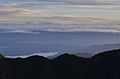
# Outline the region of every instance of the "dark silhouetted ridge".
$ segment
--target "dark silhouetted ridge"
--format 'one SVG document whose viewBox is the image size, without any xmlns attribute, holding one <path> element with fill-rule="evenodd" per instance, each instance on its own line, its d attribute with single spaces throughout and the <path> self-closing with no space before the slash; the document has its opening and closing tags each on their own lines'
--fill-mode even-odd
<svg viewBox="0 0 120 79">
<path fill-rule="evenodd" d="M 88 66 L 88 77 L 90 77 L 92 79 L 120 79 L 120 50 L 111 50 L 113 51 L 108 51 L 101 53 L 98 54 L 92 57 L 89 65 Z"/>
<path fill-rule="evenodd" d="M 4 60 L 0 61 L 0 79 L 56 79 L 56 76 L 53 69 L 51 64 L 49 60 L 46 58 L 38 56 L 31 56 L 33 57 L 29 57 L 24 59 L 20 58 L 12 59 L 7 58 Z"/>
<path fill-rule="evenodd" d="M 98 54 L 93 56 L 92 59 L 100 58 L 104 58 L 102 57 L 111 59 L 113 58 L 116 59 L 116 58 L 120 58 L 120 49 L 116 50 L 108 51 L 101 53 Z"/>
<path fill-rule="evenodd" d="M 88 59 L 80 57 L 70 54 L 64 54 L 52 60 L 53 66 L 57 75 L 59 79 L 72 79 L 83 78 L 84 74 L 83 75 L 84 71 L 84 65 L 85 67 L 88 61 Z"/>
<path fill-rule="evenodd" d="M 64 54 L 55 58 L 51 60 L 48 59 L 44 57 L 40 56 L 31 56 L 27 58 L 13 58 L 15 59 L 9 58 L 4 58 L 4 55 L 0 62 L 0 79 L 120 79 L 120 50 L 111 50 L 113 51 L 108 51 L 101 53 L 98 54 L 90 58 L 86 58 L 75 56 L 77 55 L 68 54 Z"/>
</svg>

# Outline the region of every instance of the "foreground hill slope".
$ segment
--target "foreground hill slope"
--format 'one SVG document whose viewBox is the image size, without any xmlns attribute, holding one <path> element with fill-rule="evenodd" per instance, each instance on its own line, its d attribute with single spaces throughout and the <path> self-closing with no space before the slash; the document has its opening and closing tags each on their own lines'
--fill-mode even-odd
<svg viewBox="0 0 120 79">
<path fill-rule="evenodd" d="M 13 59 L 8 59 L 6 58 L 0 61 L 0 79 L 56 79 L 55 76 L 53 69 L 51 65 L 51 64 L 47 58 L 36 56 L 31 56 L 33 57 L 29 57 L 24 59 L 19 58 Z"/>
<path fill-rule="evenodd" d="M 84 73 L 84 68 L 87 64 L 88 61 L 90 61 L 86 58 L 79 57 L 74 55 L 66 54 L 64 54 L 60 56 L 52 60 L 51 60 L 56 73 L 59 78 L 60 79 L 74 79 L 81 78 L 79 79 L 83 78 L 84 74 L 83 71 Z"/>
<path fill-rule="evenodd" d="M 86 69 L 87 73 L 87 77 L 86 75 L 87 78 L 96 79 L 120 79 L 120 50 L 112 50 L 114 51 L 109 51 L 101 53 L 100 53 L 96 55 L 91 58 L 87 68 L 86 67 L 87 71 Z"/>
<path fill-rule="evenodd" d="M 26 58 L 14 58 L 16 59 L 6 58 L 2 57 L 2 59 L 0 59 L 0 79 L 120 79 L 120 50 L 115 50 L 111 51 L 107 51 L 102 53 L 100 53 L 90 58 L 86 58 L 75 56 L 77 55 L 68 54 L 64 54 L 51 60 L 48 59 L 40 56 L 33 56 Z"/>
</svg>

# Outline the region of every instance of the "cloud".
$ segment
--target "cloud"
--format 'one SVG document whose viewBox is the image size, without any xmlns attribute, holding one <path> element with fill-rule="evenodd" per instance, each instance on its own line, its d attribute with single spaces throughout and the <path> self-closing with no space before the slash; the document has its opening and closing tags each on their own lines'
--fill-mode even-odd
<svg viewBox="0 0 120 79">
<path fill-rule="evenodd" d="M 15 24 L 14 26 L 21 24 L 26 24 L 30 26 L 26 26 L 26 28 L 33 28 L 50 31 L 60 31 L 58 32 L 65 31 L 96 31 L 105 32 L 103 31 L 110 32 L 117 32 L 119 31 L 120 15 L 120 1 L 118 0 L 18 0 L 8 0 L 10 1 L 4 0 L 2 4 L 2 2 L 1 0 L 0 7 L 0 24 Z M 20 30 L 15 30 L 11 32 L 22 32 L 31 33 L 31 31 L 18 29 Z M 23 26 L 18 26 L 16 27 L 25 28 L 25 25 Z M 10 25 L 12 26 L 8 26 L 11 27 L 14 25 Z M 7 28 L 9 28 L 8 27 L 4 27 Z M 31 26 L 29 25 L 31 24 Z M 34 28 L 33 26 L 34 24 Z M 14 28 L 16 28 L 15 26 Z"/>
<path fill-rule="evenodd" d="M 30 3 L 34 2 L 32 3 L 39 2 L 44 2 L 48 3 L 46 2 L 59 3 L 72 4 L 120 4 L 120 1 L 118 0 L 0 0 L 2 4 L 3 3 L 15 3 L 13 2 L 18 3 L 32 2 Z"/>
<path fill-rule="evenodd" d="M 102 6 L 103 1 L 105 3 L 108 2 L 108 3 L 112 2 L 112 1 L 113 0 L 107 1 L 109 0 L 101 1 L 93 0 L 89 1 L 91 0 L 79 0 L 81 1 L 77 0 L 73 1 L 74 0 L 67 0 L 63 1 L 63 0 L 62 1 L 58 0 L 54 0 L 46 1 L 48 0 L 43 1 L 43 0 L 30 1 L 26 0 L 28 1 L 23 1 L 10 3 L 2 4 L 0 6 L 0 15 L 2 16 L 7 15 L 11 16 L 10 15 L 14 16 L 15 15 L 16 17 L 20 15 L 21 16 L 30 16 L 41 17 L 52 16 L 50 17 L 55 16 L 79 16 L 81 14 L 82 17 L 83 15 L 84 14 L 88 14 L 85 11 L 86 9 L 86 11 L 91 12 L 89 11 L 96 13 L 94 12 L 96 9 L 96 12 L 101 10 L 120 10 L 120 5 L 103 5 Z M 79 3 L 80 1 L 80 4 L 79 5 L 75 5 L 74 3 Z M 97 5 L 96 3 L 102 4 L 101 5 Z M 95 5 L 91 5 L 92 2 L 92 4 L 94 3 Z M 113 1 L 114 4 L 116 2 L 114 1 Z M 88 13 L 90 15 L 92 14 L 90 13 Z M 69 2 L 67 3 L 65 2 Z M 72 2 L 73 4 L 71 4 Z M 84 12 L 86 13 L 82 13 Z M 70 2 L 70 5 L 69 3 Z M 87 4 L 84 4 L 85 3 Z"/>
<path fill-rule="evenodd" d="M 94 5 L 98 4 L 97 5 L 99 4 L 102 5 L 106 5 L 106 4 L 110 5 L 111 4 L 116 4 L 114 5 L 119 4 L 120 4 L 120 1 L 118 0 L 32 0 L 32 2 L 40 2 L 44 1 L 49 2 L 55 2 L 69 4 L 84 4 L 88 5 L 93 4 L 91 5 L 96 4 Z"/>
<path fill-rule="evenodd" d="M 36 53 L 29 55 L 17 56 L 5 56 L 8 58 L 16 58 L 21 57 L 19 58 L 24 58 L 35 55 L 47 57 L 56 55 L 57 54 L 59 53 L 57 52 L 50 52 L 46 53 Z"/>
<path fill-rule="evenodd" d="M 107 20 L 110 19 L 115 18 L 119 19 L 120 16 L 119 14 L 120 12 L 120 5 L 117 5 L 115 4 L 120 2 L 118 0 L 112 1 L 114 0 L 99 0 L 101 1 L 95 0 L 60 0 L 25 0 L 26 1 L 20 0 L 14 0 L 14 2 L 10 0 L 7 4 L 7 0 L 5 3 L 1 3 L 0 6 L 0 20 L 1 22 L 5 21 L 8 22 L 8 23 L 13 21 L 14 22 L 19 23 L 24 22 L 22 23 L 29 22 L 39 23 L 44 22 L 51 22 L 63 24 L 76 24 L 80 23 L 87 24 L 98 23 L 96 24 L 105 23 L 110 23 L 112 22 Z M 116 22 L 117 24 L 120 20 L 118 20 L 118 22 L 115 21 L 117 20 L 111 20 Z M 95 19 L 97 18 L 103 18 L 101 19 Z"/>
<path fill-rule="evenodd" d="M 27 8 L 23 7 L 18 4 L 14 3 L 10 3 L 12 4 L 4 4 L 0 5 L 0 15 L 2 18 L 11 17 L 12 15 L 13 19 L 15 16 L 17 18 L 19 16 L 25 16 L 23 17 L 28 16 L 36 16 L 42 14 L 39 12 L 37 12 L 33 10 L 31 10 Z"/>
</svg>

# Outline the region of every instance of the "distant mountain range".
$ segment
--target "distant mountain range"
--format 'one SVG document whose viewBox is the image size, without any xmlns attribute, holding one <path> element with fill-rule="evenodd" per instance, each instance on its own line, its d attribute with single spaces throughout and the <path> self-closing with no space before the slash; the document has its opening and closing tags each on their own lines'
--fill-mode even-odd
<svg viewBox="0 0 120 79">
<path fill-rule="evenodd" d="M 0 79 L 120 79 L 120 49 L 116 50 L 115 50 L 103 52 L 95 55 L 89 58 L 80 57 L 72 54 L 63 54 L 53 59 L 49 59 L 41 56 L 32 56 L 25 58 L 6 58 L 2 55 L 0 55 Z"/>
<path fill-rule="evenodd" d="M 89 46 L 84 48 L 79 51 L 84 52 L 85 52 L 97 54 L 97 53 L 107 51 L 109 50 L 120 49 L 120 43 L 116 43 L 118 44 L 111 44 L 97 45 Z"/>
<path fill-rule="evenodd" d="M 75 50 L 67 53 L 71 54 L 78 55 L 76 56 L 88 58 L 91 57 L 96 54 L 100 52 L 108 51 L 109 50 L 120 49 L 120 44 L 116 43 L 118 44 L 109 44 L 99 45 L 95 45 L 82 48 L 79 50 Z M 48 56 L 48 58 L 52 59 L 61 55 L 65 53 L 66 52 L 62 52 L 57 54 L 56 54 L 52 56 Z"/>
<path fill-rule="evenodd" d="M 75 55 L 79 57 L 83 57 L 88 58 L 92 57 L 94 54 L 90 53 L 69 53 L 67 54 Z M 62 55 L 66 53 L 64 52 L 62 53 L 58 53 L 54 55 L 50 56 L 49 56 L 46 58 L 53 59 Z"/>
<path fill-rule="evenodd" d="M 120 44 L 119 43 L 117 44 L 111 44 L 99 45 L 95 45 L 82 48 L 80 50 L 76 50 L 68 52 L 55 52 L 41 53 L 36 53 L 29 55 L 14 56 L 7 56 L 5 57 L 15 58 L 19 57 L 24 58 L 34 55 L 42 56 L 46 57 L 50 59 L 53 59 L 61 55 L 66 53 L 76 55 L 76 56 L 88 58 L 91 57 L 100 52 L 108 51 L 109 50 L 120 49 Z"/>
</svg>

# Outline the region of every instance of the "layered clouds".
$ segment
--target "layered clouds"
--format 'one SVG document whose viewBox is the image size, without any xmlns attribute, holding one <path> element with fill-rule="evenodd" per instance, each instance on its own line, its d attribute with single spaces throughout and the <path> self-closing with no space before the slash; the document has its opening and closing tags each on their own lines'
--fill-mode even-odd
<svg viewBox="0 0 120 79">
<path fill-rule="evenodd" d="M 40 29 L 44 27 L 47 27 L 47 30 L 61 30 L 61 31 L 68 30 L 86 31 L 90 31 L 115 32 L 119 32 L 120 14 L 120 1 L 118 0 L 18 0 L 0 0 L 0 23 L 3 24 L 32 24 L 34 28 L 34 26 L 35 26 Z M 51 24 L 51 26 L 50 26 L 46 24 Z M 48 28 L 47 26 L 49 26 L 49 29 Z M 44 26 L 42 25 L 45 24 Z M 18 26 L 21 27 L 23 26 Z M 32 27 L 27 27 L 30 28 Z M 52 28 L 55 27 L 54 29 Z M 7 26 L 6 28 L 8 28 Z"/>
</svg>

